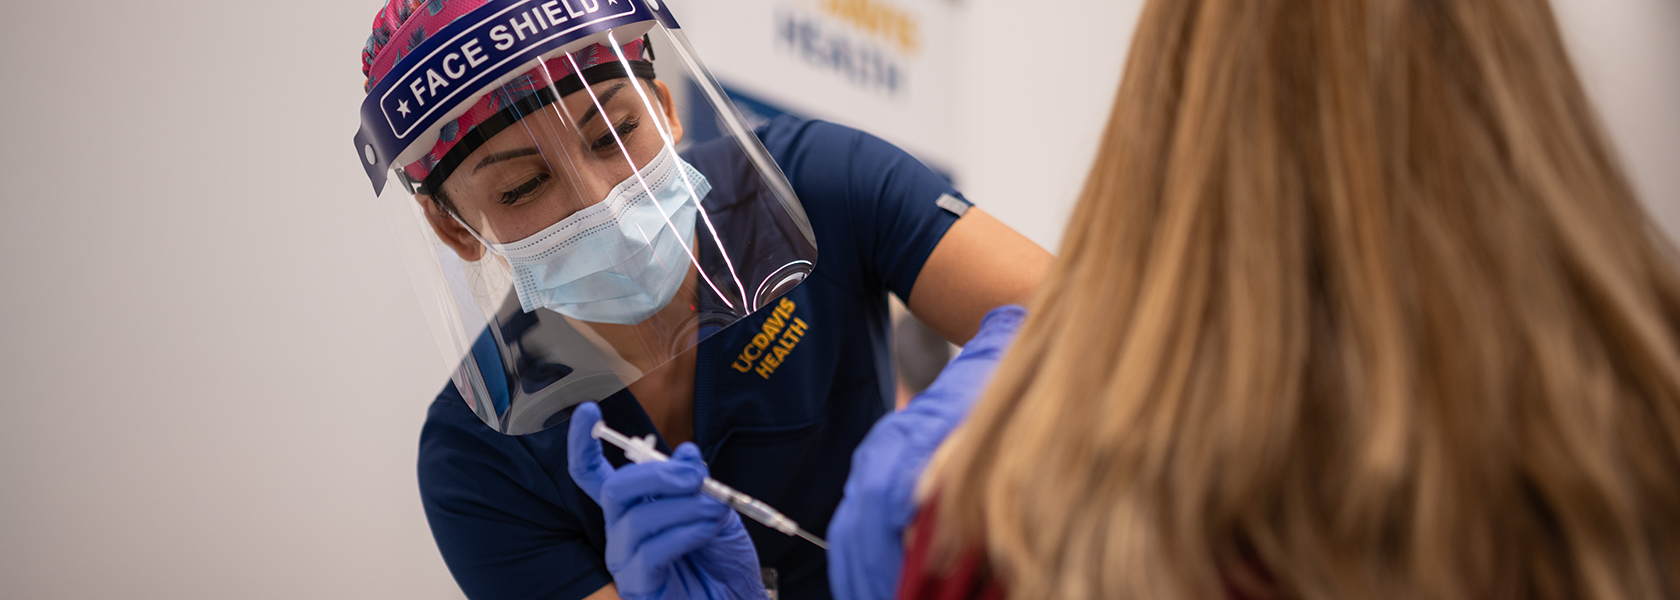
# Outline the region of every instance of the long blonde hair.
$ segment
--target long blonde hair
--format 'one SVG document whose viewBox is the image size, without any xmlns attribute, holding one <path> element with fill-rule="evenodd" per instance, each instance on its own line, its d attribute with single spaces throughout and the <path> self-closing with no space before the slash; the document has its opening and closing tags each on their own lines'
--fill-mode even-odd
<svg viewBox="0 0 1680 600">
<path fill-rule="evenodd" d="M 1022 332 L 969 421 L 942 450 L 931 483 L 938 492 L 937 558 L 979 547 L 1012 598 L 1220 598 L 1243 572 L 1267 594 L 1296 598 L 1680 598 L 1680 290 L 1669 247 L 1643 210 L 1602 137 L 1545 0 L 1151 0 L 1145 8 L 1103 141 L 1052 271 Z"/>
</svg>

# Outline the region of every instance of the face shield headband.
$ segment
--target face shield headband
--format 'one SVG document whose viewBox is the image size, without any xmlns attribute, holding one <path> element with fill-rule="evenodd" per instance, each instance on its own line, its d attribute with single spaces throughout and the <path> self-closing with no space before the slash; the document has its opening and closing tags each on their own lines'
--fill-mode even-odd
<svg viewBox="0 0 1680 600">
<path fill-rule="evenodd" d="M 376 194 L 382 190 L 393 164 L 409 165 L 401 171 L 403 182 L 416 194 L 435 187 L 476 147 L 522 116 L 590 83 L 618 77 L 653 78 L 652 63 L 632 59 L 619 49 L 613 59 L 570 73 L 552 85 L 524 80 L 533 63 L 545 60 L 569 61 L 562 55 L 598 44 L 613 49 L 638 41 L 626 33 L 660 24 L 675 30 L 676 21 L 663 6 L 642 0 L 491 0 L 443 27 L 415 47 L 372 86 L 361 108 L 361 127 L 354 138 L 357 151 Z M 490 95 L 506 101 L 491 115 L 465 134 L 449 126 L 472 110 L 489 91 L 504 86 L 528 91 L 522 98 L 500 92 Z M 434 154 L 445 136 L 462 136 L 439 157 Z"/>
<path fill-rule="evenodd" d="M 441 126 L 435 148 L 413 163 L 394 171 L 412 194 L 432 195 L 462 162 L 484 143 L 509 126 L 559 99 L 590 85 L 613 79 L 632 77 L 649 80 L 657 77 L 652 62 L 631 59 L 623 62 L 604 62 L 570 74 L 549 85 L 539 76 L 528 73 L 519 77 L 486 96 L 466 114 Z M 542 72 L 570 72 L 570 57 L 562 56 L 546 62 Z M 645 41 L 625 45 L 624 54 L 638 57 L 646 47 Z M 596 51 L 604 50 L 599 46 L 591 46 Z"/>
</svg>

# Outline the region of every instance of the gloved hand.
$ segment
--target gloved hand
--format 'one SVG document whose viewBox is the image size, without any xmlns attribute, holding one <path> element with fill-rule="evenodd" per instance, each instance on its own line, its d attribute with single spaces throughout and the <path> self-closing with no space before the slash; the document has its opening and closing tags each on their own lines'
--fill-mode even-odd
<svg viewBox="0 0 1680 600">
<path fill-rule="evenodd" d="M 571 477 L 587 495 L 600 505 L 605 516 L 607 543 L 606 561 L 620 596 L 626 600 L 728 598 L 761 600 L 767 596 L 754 547 L 736 512 L 724 504 L 701 493 L 701 485 L 708 472 L 694 443 L 684 443 L 673 452 L 669 461 L 632 464 L 615 470 L 602 454 L 601 441 L 590 436 L 591 429 L 601 418 L 599 406 L 588 402 L 575 409 L 568 432 L 568 466 Z"/>
<path fill-rule="evenodd" d="M 903 532 L 915 516 L 913 492 L 929 459 L 953 428 L 965 418 L 1025 318 L 1026 309 L 1011 304 L 992 310 L 982 321 L 978 334 L 946 368 L 929 388 L 911 400 L 905 410 L 886 416 L 876 423 L 853 454 L 851 470 L 844 488 L 844 496 L 827 528 L 828 568 L 831 590 L 837 600 L 885 600 L 895 597 L 903 555 Z"/>
</svg>

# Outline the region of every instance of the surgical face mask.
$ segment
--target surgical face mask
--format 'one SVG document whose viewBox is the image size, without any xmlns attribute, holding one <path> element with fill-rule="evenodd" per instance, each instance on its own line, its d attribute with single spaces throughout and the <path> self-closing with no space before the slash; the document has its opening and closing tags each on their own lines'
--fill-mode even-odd
<svg viewBox="0 0 1680 600">
<path fill-rule="evenodd" d="M 490 251 L 506 258 L 512 270 L 514 288 L 525 313 L 543 307 L 582 321 L 628 325 L 643 322 L 669 303 L 682 284 L 689 269 L 698 201 L 711 190 L 706 178 L 667 147 L 650 162 L 611 191 L 606 199 L 522 240 L 506 244 L 485 243 Z"/>
</svg>

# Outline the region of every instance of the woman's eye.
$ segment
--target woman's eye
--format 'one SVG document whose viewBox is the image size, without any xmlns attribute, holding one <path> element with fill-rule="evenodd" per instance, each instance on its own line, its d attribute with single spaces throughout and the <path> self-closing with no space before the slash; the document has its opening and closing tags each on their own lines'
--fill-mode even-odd
<svg viewBox="0 0 1680 600">
<path fill-rule="evenodd" d="M 639 118 L 631 117 L 615 126 L 616 138 L 622 139 L 627 137 L 639 127 Z M 614 135 L 610 134 L 598 138 L 591 146 L 591 150 L 598 152 L 605 150 L 613 145 L 617 141 Z"/>
<path fill-rule="evenodd" d="M 504 205 L 511 205 L 532 194 L 545 183 L 549 181 L 552 176 L 544 172 L 533 177 L 523 184 L 513 189 L 502 194 L 500 202 Z"/>
</svg>

